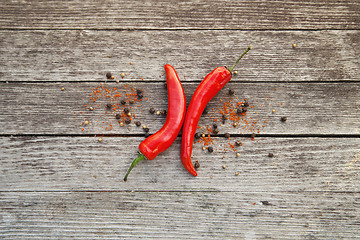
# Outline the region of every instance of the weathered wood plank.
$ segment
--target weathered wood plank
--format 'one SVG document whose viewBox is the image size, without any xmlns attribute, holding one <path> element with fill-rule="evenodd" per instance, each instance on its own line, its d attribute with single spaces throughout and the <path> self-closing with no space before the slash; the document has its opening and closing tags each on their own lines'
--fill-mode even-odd
<svg viewBox="0 0 360 240">
<path fill-rule="evenodd" d="M 40 0 L 36 1 L 0 1 L 0 28 L 23 29 L 155 29 L 359 29 L 360 20 L 359 15 L 359 2 L 355 0 L 339 1 L 278 1 L 230 1 L 226 0 L 216 1 L 159 1 L 155 0 L 147 1 L 74 1 L 49 1 Z"/>
<path fill-rule="evenodd" d="M 240 63 L 238 67 L 240 74 L 234 77 L 233 81 L 336 81 L 360 81 L 360 64 L 359 60 L 360 50 L 360 31 L 182 31 L 80 31 L 0 31 L 1 38 L 0 53 L 0 71 L 1 81 L 103 81 L 107 72 L 112 72 L 118 80 L 122 71 L 127 74 L 125 80 L 159 81 L 165 63 L 170 63 L 176 68 L 182 81 L 201 81 L 213 68 L 223 65 L 231 65 L 237 57 L 249 44 L 253 44 L 253 49 Z M 291 47 L 293 43 L 297 44 L 296 48 Z"/>
<path fill-rule="evenodd" d="M 101 143 L 94 137 L 1 137 L 0 191 L 41 191 L 106 190 L 185 191 L 236 191 L 265 192 L 269 193 L 283 191 L 322 191 L 359 192 L 360 171 L 359 138 L 256 138 L 252 140 L 248 138 L 214 138 L 212 144 L 208 145 L 214 147 L 214 152 L 210 153 L 202 150 L 203 144 L 195 143 L 192 157 L 193 161 L 199 160 L 198 177 L 194 177 L 183 168 L 180 159 L 180 138 L 165 152 L 152 161 L 143 161 L 136 166 L 130 175 L 128 181 L 124 183 L 123 178 L 132 161 L 137 155 L 137 147 L 143 138 L 131 137 L 124 138 L 104 137 Z M 242 146 L 234 149 L 241 154 L 238 158 L 228 143 L 233 143 L 237 140 L 242 141 Z M 273 153 L 275 157 L 269 157 L 268 153 Z"/>
<path fill-rule="evenodd" d="M 81 192 L 32 192 L 6 193 L 2 192 L 0 196 L 0 214 L 1 218 L 0 227 L 1 236 L 7 239 L 56 239 L 60 238 L 93 239 L 240 239 L 356 239 L 359 235 L 360 193 L 347 194 L 326 192 L 298 192 L 294 193 L 282 192 L 267 193 L 255 192 Z"/>
<path fill-rule="evenodd" d="M 108 98 L 97 93 L 98 98 L 95 104 L 90 98 L 94 97 L 94 89 L 98 90 L 100 83 L 2 83 L 0 90 L 0 104 L 2 111 L 0 118 L 0 134 L 144 134 L 143 128 L 135 126 L 135 121 L 139 121 L 150 128 L 150 133 L 156 132 L 165 123 L 165 116 L 151 115 L 148 110 L 153 107 L 157 110 L 167 109 L 167 93 L 163 83 L 136 83 L 131 86 L 135 89 L 141 89 L 144 93 L 143 102 L 136 102 L 132 105 L 121 105 L 121 100 L 129 97 L 124 97 L 126 93 L 133 93 L 129 86 L 126 91 L 127 84 L 107 83 L 104 88 L 112 90 L 115 86 L 122 97 L 117 97 L 116 91 L 109 93 L 112 97 Z M 360 133 L 360 85 L 356 83 L 339 84 L 333 83 L 242 83 L 230 82 L 208 105 L 209 112 L 200 119 L 199 124 L 207 134 L 206 126 L 211 126 L 216 122 L 219 126 L 219 133 L 244 134 L 258 133 L 263 134 L 342 134 L 350 135 Z M 232 107 L 227 106 L 228 109 L 235 109 L 237 101 L 243 101 L 245 97 L 253 108 L 249 107 L 246 115 L 238 118 L 230 114 L 224 114 L 230 119 L 220 126 L 222 115 L 221 111 L 225 111 L 224 103 L 230 103 L 228 92 L 229 87 L 235 91 L 235 96 L 231 97 Z M 115 113 L 122 112 L 125 107 L 132 107 L 131 112 L 136 118 L 128 125 L 121 127 L 115 117 Z M 198 83 L 183 83 L 188 105 Z M 108 110 L 106 104 L 112 103 L 116 110 Z M 283 115 L 289 119 L 285 122 L 279 121 Z M 94 106 L 94 111 L 88 111 L 89 106 Z M 86 120 L 90 121 L 88 125 L 84 125 Z M 233 122 L 237 122 L 237 127 L 233 126 Z M 66 91 L 60 91 L 63 86 Z M 108 94 L 105 90 L 101 92 Z M 131 98 L 137 99 L 135 95 Z"/>
</svg>

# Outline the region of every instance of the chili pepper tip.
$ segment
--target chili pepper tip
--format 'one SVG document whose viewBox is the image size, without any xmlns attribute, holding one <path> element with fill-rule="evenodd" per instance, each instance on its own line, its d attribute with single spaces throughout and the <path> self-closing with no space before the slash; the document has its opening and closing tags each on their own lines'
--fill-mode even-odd
<svg viewBox="0 0 360 240">
<path fill-rule="evenodd" d="M 248 47 L 241 55 L 232 66 L 228 69 L 230 72 L 231 74 L 233 70 L 242 57 L 250 50 L 252 49 L 252 45 L 249 45 Z"/>
</svg>

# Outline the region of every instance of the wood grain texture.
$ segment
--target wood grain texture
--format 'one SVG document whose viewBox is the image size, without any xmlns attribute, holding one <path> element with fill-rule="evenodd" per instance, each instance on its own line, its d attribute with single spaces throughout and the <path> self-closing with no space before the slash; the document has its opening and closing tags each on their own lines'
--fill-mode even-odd
<svg viewBox="0 0 360 240">
<path fill-rule="evenodd" d="M 0 80 L 4 82 L 9 81 L 27 82 L 34 81 L 66 82 L 73 81 L 103 81 L 107 72 L 112 72 L 118 80 L 122 71 L 127 74 L 125 80 L 136 81 L 159 81 L 165 63 L 169 63 L 175 67 L 182 81 L 200 81 L 216 67 L 224 65 L 230 66 L 249 44 L 253 44 L 253 49 L 242 59 L 237 68 L 240 74 L 231 81 L 251 82 L 260 81 L 264 82 L 274 81 L 278 82 L 297 81 L 360 81 L 360 64 L 359 60 L 360 50 L 360 31 L 91 31 L 87 30 L 69 31 L 4 31 L 0 32 Z M 291 47 L 294 42 L 298 47 Z"/>
<path fill-rule="evenodd" d="M 137 147 L 143 138 L 135 137 L 120 138 L 116 137 L 104 137 L 101 143 L 94 137 L 2 137 L 1 140 L 0 191 L 79 191 L 84 190 L 119 191 L 186 191 L 223 192 L 230 191 L 263 192 L 269 193 L 286 191 L 301 192 L 305 191 L 310 192 L 318 191 L 327 192 L 359 192 L 360 171 L 360 138 L 256 138 L 252 140 L 248 138 L 214 138 L 212 144 L 208 145 L 214 147 L 214 153 L 202 150 L 203 144 L 195 142 L 192 157 L 193 162 L 199 161 L 198 177 L 194 177 L 183 168 L 180 159 L 180 138 L 165 152 L 161 154 L 153 161 L 143 161 L 139 163 L 129 176 L 128 181 L 124 183 L 123 178 L 132 161 L 137 155 Z M 230 147 L 237 140 L 241 140 L 242 146 L 234 149 Z M 268 153 L 273 153 L 275 157 L 269 157 Z M 236 157 L 236 151 L 241 155 Z"/>
<path fill-rule="evenodd" d="M 360 133 L 360 95 L 360 85 L 356 83 L 339 84 L 333 83 L 244 83 L 230 82 L 208 105 L 209 112 L 201 117 L 199 125 L 206 134 L 206 126 L 211 126 L 216 122 L 219 126 L 219 133 L 244 134 L 258 133 L 263 134 L 301 134 L 310 135 L 318 134 L 355 135 Z M 142 102 L 138 102 L 131 105 L 127 103 L 124 107 L 131 107 L 131 112 L 136 117 L 131 124 L 121 127 L 115 117 L 115 113 L 121 113 L 124 108 L 120 103 L 126 93 L 133 93 L 125 88 L 128 84 L 119 84 L 112 82 L 102 86 L 111 91 L 115 86 L 123 97 L 99 97 L 95 103 L 90 99 L 100 84 L 96 83 L 7 83 L 0 84 L 0 104 L 2 111 L 0 118 L 0 134 L 90 134 L 144 134 L 143 128 L 135 126 L 135 121 L 139 121 L 150 128 L 150 133 L 156 132 L 164 124 L 166 116 L 150 115 L 149 110 L 152 106 L 157 110 L 167 110 L 167 93 L 163 83 L 136 83 L 131 85 L 133 89 L 140 89 L 144 91 L 144 98 Z M 245 97 L 251 106 L 245 116 L 232 121 L 229 114 L 225 114 L 229 119 L 224 124 L 220 124 L 225 102 L 229 103 L 231 99 L 233 105 L 230 109 L 235 109 L 237 101 L 244 101 Z M 188 105 L 198 83 L 183 83 Z M 117 107 L 116 111 L 107 109 L 106 105 L 110 102 Z M 230 98 L 227 91 L 231 88 L 237 93 Z M 285 122 L 279 121 L 283 115 L 289 119 Z M 91 106 L 95 107 L 94 111 L 87 110 Z M 86 120 L 90 121 L 88 125 L 84 125 Z M 108 95 L 115 96 L 118 94 L 113 93 Z M 237 121 L 237 127 L 232 126 Z M 64 87 L 65 91 L 60 90 Z"/>
<path fill-rule="evenodd" d="M 144 1 L 48 1 L 41 0 L 35 1 L 1 1 L 0 6 L 0 28 L 23 29 L 155 29 L 277 29 L 359 29 L 360 20 L 359 13 L 360 4 L 357 0 L 337 1 L 305 1 L 301 2 L 293 1 L 231 1 L 227 0 L 217 1 L 158 1 L 154 0 Z"/>
<path fill-rule="evenodd" d="M 233 239 L 356 239 L 359 235 L 360 193 L 349 194 L 321 192 L 278 192 L 274 193 L 248 192 L 82 192 L 47 192 L 43 193 L 33 192 L 7 193 L 2 192 L 0 196 L 1 235 L 7 239 L 63 239 L 67 238 L 86 239 Z"/>
</svg>

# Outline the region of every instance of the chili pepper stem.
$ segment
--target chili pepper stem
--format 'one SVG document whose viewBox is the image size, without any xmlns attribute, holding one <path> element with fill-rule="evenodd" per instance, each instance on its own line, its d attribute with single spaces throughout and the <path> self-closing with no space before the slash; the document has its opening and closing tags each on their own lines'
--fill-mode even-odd
<svg viewBox="0 0 360 240">
<path fill-rule="evenodd" d="M 250 50 L 252 49 L 252 45 L 249 45 L 249 46 L 242 54 L 236 61 L 228 70 L 232 73 L 233 70 L 242 57 Z"/>
<path fill-rule="evenodd" d="M 124 181 L 127 181 L 127 178 L 133 168 L 141 161 L 145 159 L 145 156 L 139 152 L 138 155 L 138 156 L 132 163 L 126 174 L 124 178 Z"/>
</svg>

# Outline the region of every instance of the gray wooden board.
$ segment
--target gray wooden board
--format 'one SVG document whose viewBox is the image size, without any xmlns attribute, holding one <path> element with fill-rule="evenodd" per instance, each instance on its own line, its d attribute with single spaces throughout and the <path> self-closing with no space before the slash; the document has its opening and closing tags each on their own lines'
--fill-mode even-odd
<svg viewBox="0 0 360 240">
<path fill-rule="evenodd" d="M 25 29 L 110 29 L 233 29 L 359 29 L 360 20 L 359 13 L 360 2 L 355 0 L 341 1 L 274 1 L 230 1 L 226 0 L 218 1 L 159 1 L 155 0 L 147 1 L 93 1 L 89 0 L 83 1 L 53 1 L 40 0 L 36 1 L 0 1 L 0 28 Z"/>
<path fill-rule="evenodd" d="M 252 140 L 248 138 L 215 138 L 210 146 L 214 147 L 214 153 L 209 153 L 201 148 L 205 145 L 195 142 L 192 157 L 194 163 L 197 159 L 200 164 L 197 177 L 193 176 L 183 168 L 180 158 L 180 138 L 165 152 L 152 161 L 145 160 L 139 163 L 132 171 L 127 182 L 122 180 L 132 161 L 137 155 L 137 147 L 144 138 L 136 137 L 104 137 L 102 143 L 95 137 L 1 137 L 0 191 L 48 191 L 111 190 L 178 191 L 230 191 L 265 192 L 294 191 L 359 192 L 360 171 L 360 138 L 256 138 Z M 229 144 L 238 140 L 242 141 L 242 146 L 233 151 Z M 269 157 L 268 153 L 273 153 L 274 157 Z M 236 152 L 240 153 L 240 157 L 236 157 Z"/>
<path fill-rule="evenodd" d="M 360 233 L 359 227 L 360 223 L 360 193 L 306 192 L 246 192 L 232 191 L 230 192 L 40 192 L 0 192 L 0 234 L 6 239 L 66 239 L 70 238 L 83 239 L 357 239 Z"/>
<path fill-rule="evenodd" d="M 217 123 L 221 134 L 228 132 L 232 134 L 250 134 L 254 132 L 262 134 L 336 134 L 355 135 L 360 133 L 360 84 L 356 83 L 337 84 L 337 83 L 248 83 L 229 82 L 208 105 L 209 112 L 201 117 L 199 124 L 203 129 L 198 130 L 207 132 L 205 127 Z M 165 116 L 153 115 L 148 112 L 152 106 L 157 110 L 167 110 L 167 92 L 163 83 L 124 83 L 118 84 L 114 82 L 103 85 L 107 89 L 117 88 L 120 94 L 130 93 L 133 91 L 125 88 L 129 84 L 135 89 L 142 89 L 144 93 L 143 101 L 134 103 L 130 111 L 136 116 L 131 124 L 121 127 L 115 117 L 115 112 L 122 112 L 124 108 L 119 101 L 124 97 L 116 97 L 108 98 L 99 96 L 95 104 L 89 95 L 101 84 L 99 83 L 0 83 L 0 104 L 2 112 L 0 116 L 0 134 L 7 134 L 144 134 L 143 128 L 135 126 L 135 121 L 139 121 L 150 129 L 150 133 L 156 132 L 165 122 Z M 244 101 L 245 97 L 254 108 L 249 107 L 247 114 L 242 118 L 233 120 L 229 119 L 222 126 L 219 123 L 222 115 L 220 111 L 224 108 L 224 102 L 229 102 L 228 89 L 233 89 L 236 95 L 232 97 L 233 109 L 237 108 L 235 102 Z M 199 83 L 183 83 L 188 105 L 198 84 Z M 119 109 L 115 110 L 107 110 L 106 104 L 110 102 Z M 289 119 L 285 122 L 279 121 L 283 115 Z M 89 106 L 94 106 L 94 111 L 88 111 Z M 237 122 L 237 126 L 233 128 L 233 122 Z M 86 120 L 90 121 L 88 125 L 84 125 Z M 113 92 L 110 96 L 117 96 Z M 113 126 L 112 130 L 105 130 Z M 65 91 L 60 90 L 64 87 Z M 125 106 L 129 107 L 128 102 Z"/>
<path fill-rule="evenodd" d="M 174 66 L 182 81 L 200 81 L 215 67 L 226 65 L 230 66 L 249 44 L 253 44 L 253 49 L 240 62 L 237 67 L 239 74 L 232 80 L 244 82 L 251 81 L 359 81 L 360 71 L 359 52 L 360 30 L 348 31 L 200 31 L 110 31 L 69 30 L 57 31 L 53 30 L 25 31 L 1 31 L 0 32 L 1 39 L 0 46 L 0 81 L 11 81 L 25 82 L 34 81 L 103 81 L 107 72 L 113 73 L 117 80 L 122 72 L 127 74 L 124 80 L 137 81 L 159 81 L 164 64 L 168 63 Z M 297 48 L 291 47 L 294 42 Z"/>
</svg>

